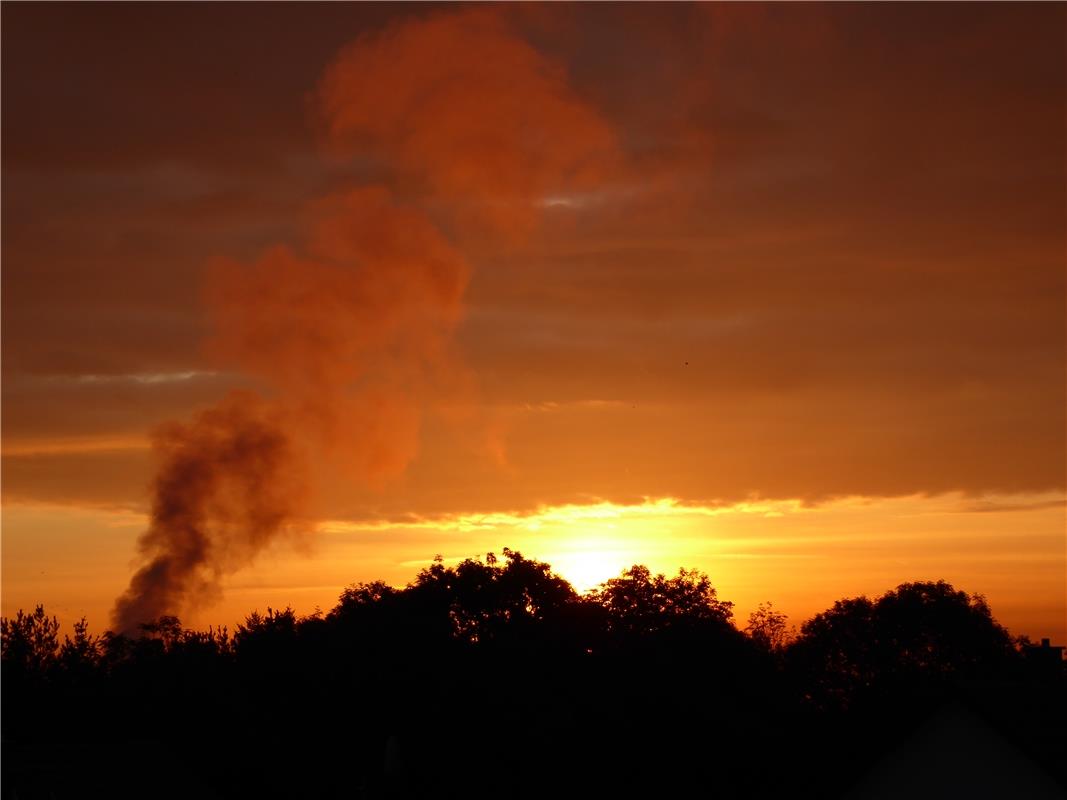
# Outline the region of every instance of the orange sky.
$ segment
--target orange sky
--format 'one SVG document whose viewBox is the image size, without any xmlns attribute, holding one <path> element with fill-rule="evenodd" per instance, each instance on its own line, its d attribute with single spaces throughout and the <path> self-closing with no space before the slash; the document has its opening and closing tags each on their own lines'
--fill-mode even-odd
<svg viewBox="0 0 1067 800">
<path fill-rule="evenodd" d="M 845 594 L 878 593 L 906 579 L 941 578 L 985 595 L 1012 631 L 1067 638 L 1065 493 L 1065 11 L 1061 5 L 519 6 L 476 9 L 325 4 L 312 6 L 5 6 L 3 13 L 3 613 L 41 600 L 64 616 L 88 613 L 98 628 L 131 575 L 153 478 L 150 432 L 245 387 L 274 398 L 311 447 L 309 501 L 299 515 L 322 528 L 299 549 L 281 541 L 223 580 L 221 602 L 185 614 L 199 623 L 228 622 L 269 603 L 328 607 L 347 582 L 382 577 L 403 583 L 435 552 L 452 559 L 509 546 L 549 561 L 581 584 L 639 560 L 660 569 L 701 566 L 741 612 L 768 598 L 799 620 Z M 374 282 L 340 280 L 348 255 L 374 245 L 394 206 L 406 208 L 402 231 Z M 367 292 L 392 280 L 408 288 L 423 263 L 409 250 L 455 266 L 446 294 L 391 293 L 379 304 Z M 296 329 L 320 343 L 317 362 L 259 349 L 264 338 L 290 342 Z M 238 277 L 223 302 L 203 295 L 224 260 Z M 293 316 L 283 277 L 318 297 Z M 395 412 L 384 416 L 352 384 L 368 381 Z M 265 252 L 282 245 L 295 260 L 269 274 Z"/>
</svg>

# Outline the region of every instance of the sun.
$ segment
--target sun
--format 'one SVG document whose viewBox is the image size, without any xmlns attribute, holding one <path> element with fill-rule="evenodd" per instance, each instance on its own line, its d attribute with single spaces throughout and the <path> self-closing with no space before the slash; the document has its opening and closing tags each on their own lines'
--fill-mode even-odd
<svg viewBox="0 0 1067 800">
<path fill-rule="evenodd" d="M 551 554 L 546 560 L 553 566 L 553 571 L 568 581 L 578 593 L 584 593 L 617 576 L 625 569 L 635 563 L 633 554 L 626 549 L 606 547 L 600 542 L 579 542 L 574 543 L 565 550 Z"/>
<path fill-rule="evenodd" d="M 632 505 L 621 505 L 603 501 L 587 505 L 569 505 L 542 507 L 535 514 L 518 516 L 498 515 L 491 520 L 479 517 L 478 528 L 484 530 L 487 524 L 499 533 L 504 528 L 510 528 L 509 540 L 518 542 L 523 549 L 535 552 L 538 558 L 551 564 L 554 572 L 565 579 L 580 593 L 584 593 L 619 575 L 626 569 L 636 564 L 655 566 L 676 560 L 674 537 L 692 523 L 693 509 L 681 506 L 670 497 Z M 658 535 L 650 538 L 649 529 L 657 530 Z"/>
</svg>

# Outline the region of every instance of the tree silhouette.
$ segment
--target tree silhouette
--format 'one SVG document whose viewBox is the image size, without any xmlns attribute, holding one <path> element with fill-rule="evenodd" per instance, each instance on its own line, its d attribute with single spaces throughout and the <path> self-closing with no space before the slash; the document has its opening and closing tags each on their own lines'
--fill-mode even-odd
<svg viewBox="0 0 1067 800">
<path fill-rule="evenodd" d="M 98 668 L 102 651 L 100 638 L 89 633 L 87 620 L 83 617 L 73 624 L 73 638 L 65 635 L 63 644 L 59 650 L 57 660 L 60 667 L 72 682 L 82 682 L 90 680 Z"/>
<path fill-rule="evenodd" d="M 142 633 L 142 641 L 146 640 L 158 642 L 164 652 L 168 652 L 175 648 L 182 640 L 183 631 L 179 617 L 165 615 L 152 622 L 144 623 L 140 626 Z"/>
<path fill-rule="evenodd" d="M 934 690 L 955 679 L 993 674 L 1003 670 L 1018 657 L 1010 635 L 994 621 L 983 597 L 959 591 L 943 581 L 902 584 L 874 601 L 864 597 L 837 601 L 832 608 L 804 623 L 789 652 L 791 662 L 805 688 L 806 698 L 819 706 L 844 708 L 869 697 L 885 697 L 888 692 Z"/>
<path fill-rule="evenodd" d="M 56 617 L 48 617 L 42 605 L 38 604 L 32 614 L 27 614 L 19 608 L 14 619 L 3 618 L 0 622 L 0 642 L 2 642 L 2 657 L 5 664 L 11 672 L 22 675 L 43 676 L 52 666 L 57 656 L 59 623 Z"/>
<path fill-rule="evenodd" d="M 592 598 L 605 609 L 609 630 L 630 635 L 654 634 L 680 628 L 707 627 L 723 629 L 731 624 L 733 603 L 720 600 L 707 575 L 696 570 L 680 569 L 677 576 L 669 579 L 662 574 L 652 575 L 646 566 L 635 565 L 622 573 L 620 577 L 607 580 Z"/>
<path fill-rule="evenodd" d="M 594 795 L 681 794 L 700 771 L 701 790 L 728 796 L 836 796 L 861 769 L 915 722 L 915 711 L 982 677 L 978 697 L 1021 733 L 1012 739 L 1054 773 L 1062 749 L 1063 683 L 1028 682 L 1013 643 L 983 600 L 942 582 L 904 584 L 878 598 L 846 598 L 806 622 L 791 642 L 785 616 L 765 602 L 749 616 L 744 632 L 733 625 L 733 604 L 719 598 L 708 576 L 693 569 L 668 577 L 636 564 L 588 595 L 579 595 L 546 564 L 508 549 L 448 566 L 438 557 L 403 588 L 376 582 L 349 585 L 329 613 L 300 616 L 291 608 L 250 614 L 231 637 L 225 629 L 187 630 L 172 616 L 145 624 L 138 636 L 92 635 L 83 619 L 59 645 L 59 625 L 41 606 L 0 623 L 5 750 L 3 796 L 134 796 L 147 785 L 159 796 L 190 796 L 209 788 L 218 796 L 537 797 L 568 792 Z M 144 752 L 127 760 L 124 787 L 90 766 L 141 746 Z M 63 742 L 76 742 L 83 759 L 71 780 L 71 757 Z M 1003 703 L 988 688 L 1008 681 L 1013 688 Z M 173 755 L 161 782 L 158 753 Z M 840 766 L 826 770 L 827 752 L 835 753 Z M 54 761 L 40 761 L 49 748 L 57 748 Z"/>
<path fill-rule="evenodd" d="M 774 653 L 781 653 L 793 637 L 788 627 L 788 616 L 774 610 L 772 602 L 765 602 L 760 604 L 756 610 L 750 613 L 745 631 L 752 640 L 764 650 Z"/>
</svg>

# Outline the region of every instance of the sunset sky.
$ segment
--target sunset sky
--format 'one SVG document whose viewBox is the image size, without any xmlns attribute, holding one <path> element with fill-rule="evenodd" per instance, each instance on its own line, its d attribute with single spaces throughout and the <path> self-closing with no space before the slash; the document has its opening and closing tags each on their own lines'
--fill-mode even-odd
<svg viewBox="0 0 1067 800">
<path fill-rule="evenodd" d="M 529 5 L 225 4 L 6 4 L 3 9 L 3 614 L 41 602 L 66 623 L 84 614 L 99 631 L 139 567 L 138 536 L 160 528 L 160 480 L 179 453 L 213 454 L 232 428 L 280 431 L 279 447 L 244 484 L 220 461 L 202 510 L 216 554 L 196 566 L 210 590 L 182 588 L 176 612 L 190 625 L 233 624 L 256 607 L 330 608 L 346 584 L 379 578 L 403 585 L 437 553 L 452 561 L 508 546 L 549 562 L 583 590 L 633 564 L 704 569 L 740 618 L 768 599 L 798 622 L 845 596 L 881 593 L 904 581 L 941 578 L 986 598 L 1011 632 L 1067 642 L 1065 306 L 1067 76 L 1063 4 Z M 282 521 L 261 537 L 244 534 L 234 504 L 251 493 Z"/>
</svg>

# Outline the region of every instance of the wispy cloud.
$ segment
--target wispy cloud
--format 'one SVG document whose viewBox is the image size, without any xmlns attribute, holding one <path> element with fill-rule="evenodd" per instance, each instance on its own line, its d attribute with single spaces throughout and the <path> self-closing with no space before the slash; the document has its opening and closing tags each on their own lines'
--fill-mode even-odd
<svg viewBox="0 0 1067 800">
<path fill-rule="evenodd" d="M 797 500 L 775 501 L 754 501 L 715 506 L 687 504 L 676 498 L 644 498 L 642 502 L 634 504 L 619 504 L 593 498 L 586 504 L 544 505 L 530 511 L 499 511 L 483 513 L 475 512 L 434 516 L 415 515 L 396 519 L 375 519 L 363 521 L 329 520 L 321 523 L 320 529 L 327 533 L 351 533 L 364 531 L 428 529 L 442 531 L 469 531 L 505 529 L 539 530 L 544 527 L 602 522 L 609 524 L 616 521 L 662 517 L 711 517 L 727 514 L 741 514 L 774 517 L 804 510 L 803 502 Z"/>
<path fill-rule="evenodd" d="M 60 378 L 74 381 L 81 384 L 119 384 L 124 383 L 149 385 L 188 382 L 192 380 L 216 377 L 220 373 L 212 371 L 186 370 L 171 372 L 153 372 L 122 374 L 85 374 Z"/>
<path fill-rule="evenodd" d="M 150 445 L 149 439 L 142 435 L 107 435 L 75 437 L 44 438 L 4 440 L 2 450 L 4 456 L 23 456 L 115 452 L 135 450 L 147 450 Z"/>
<path fill-rule="evenodd" d="M 1067 507 L 1067 499 L 1044 500 L 1031 502 L 1001 502 L 989 500 L 976 501 L 963 505 L 956 509 L 958 513 L 993 513 L 1031 511 Z"/>
</svg>

